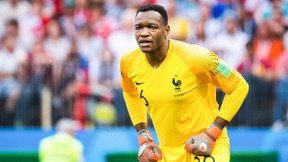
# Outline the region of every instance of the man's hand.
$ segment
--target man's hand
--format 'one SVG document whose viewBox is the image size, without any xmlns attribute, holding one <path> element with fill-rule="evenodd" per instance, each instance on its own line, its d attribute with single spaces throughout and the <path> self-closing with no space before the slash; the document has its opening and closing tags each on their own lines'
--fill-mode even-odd
<svg viewBox="0 0 288 162">
<path fill-rule="evenodd" d="M 195 155 L 211 155 L 215 144 L 216 139 L 221 135 L 222 131 L 223 128 L 214 122 L 214 123 L 211 124 L 207 130 L 203 133 L 193 136 L 189 139 L 188 140 L 185 145 L 185 149 L 189 152 Z"/>
<path fill-rule="evenodd" d="M 153 142 L 153 138 L 151 134 L 145 129 L 138 131 L 138 139 L 140 146 L 138 153 L 138 158 L 140 162 L 152 162 L 157 161 L 162 159 L 162 153 L 159 147 Z"/>
</svg>

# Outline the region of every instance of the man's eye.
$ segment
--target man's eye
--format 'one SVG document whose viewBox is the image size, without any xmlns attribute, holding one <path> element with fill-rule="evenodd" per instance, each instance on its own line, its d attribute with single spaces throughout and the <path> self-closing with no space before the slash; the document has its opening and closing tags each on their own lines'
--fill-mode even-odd
<svg viewBox="0 0 288 162">
<path fill-rule="evenodd" d="M 148 27 L 153 30 L 157 29 L 157 27 L 152 26 Z"/>
<path fill-rule="evenodd" d="M 136 31 L 137 30 L 141 29 L 141 27 L 135 27 Z"/>
</svg>

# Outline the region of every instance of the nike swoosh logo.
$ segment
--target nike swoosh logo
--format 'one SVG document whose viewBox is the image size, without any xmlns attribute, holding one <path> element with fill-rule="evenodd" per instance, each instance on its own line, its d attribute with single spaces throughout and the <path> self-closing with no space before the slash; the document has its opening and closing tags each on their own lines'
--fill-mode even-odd
<svg viewBox="0 0 288 162">
<path fill-rule="evenodd" d="M 140 82 L 139 84 L 136 80 L 135 84 L 138 85 L 140 85 L 144 83 L 145 82 Z"/>
</svg>

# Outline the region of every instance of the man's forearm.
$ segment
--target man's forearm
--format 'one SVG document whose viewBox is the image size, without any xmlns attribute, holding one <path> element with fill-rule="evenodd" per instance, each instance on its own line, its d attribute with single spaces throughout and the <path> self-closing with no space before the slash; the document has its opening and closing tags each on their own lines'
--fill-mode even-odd
<svg viewBox="0 0 288 162">
<path fill-rule="evenodd" d="M 123 91 L 124 99 L 125 99 L 128 111 L 133 124 L 135 126 L 140 123 L 147 123 L 147 117 L 146 108 L 142 101 L 140 99 L 138 93 L 132 94 L 124 92 Z"/>
<path fill-rule="evenodd" d="M 223 102 L 220 109 L 220 114 L 219 112 L 218 116 L 225 120 L 229 122 L 234 116 L 238 111 L 247 95 L 249 88 L 249 87 L 245 80 L 243 79 L 242 79 L 235 88 L 230 94 L 226 94 L 224 98 Z M 216 120 L 220 120 L 220 121 L 217 122 L 220 122 L 222 121 L 219 119 Z M 222 122 L 224 122 L 223 124 L 225 124 L 225 122 L 223 120 Z"/>
<path fill-rule="evenodd" d="M 0 72 L 0 78 L 4 78 L 11 77 L 17 73 L 15 72 L 11 72 L 13 73 L 9 72 Z"/>
</svg>

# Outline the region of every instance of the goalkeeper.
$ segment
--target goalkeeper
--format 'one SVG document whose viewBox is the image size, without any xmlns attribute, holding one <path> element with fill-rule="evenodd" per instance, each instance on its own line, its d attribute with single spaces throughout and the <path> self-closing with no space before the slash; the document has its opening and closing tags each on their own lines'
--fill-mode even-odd
<svg viewBox="0 0 288 162">
<path fill-rule="evenodd" d="M 140 146 L 138 154 L 139 161 L 144 162 L 154 161 L 169 162 L 202 162 L 206 161 L 227 162 L 230 160 L 229 141 L 227 134 L 226 126 L 237 112 L 245 98 L 248 92 L 248 85 L 241 75 L 234 69 L 212 52 L 199 46 L 173 40 L 168 38 L 170 28 L 168 24 L 168 19 L 166 11 L 162 6 L 149 4 L 139 8 L 135 18 L 135 35 L 139 48 L 132 50 L 124 55 L 121 60 L 122 87 L 130 117 L 138 133 L 138 138 Z M 153 141 L 153 136 L 149 133 L 147 125 L 147 109 L 151 118 L 160 143 L 158 147 Z M 222 104 L 221 109 L 216 101 L 216 87 L 221 88 L 226 95 Z"/>
</svg>

